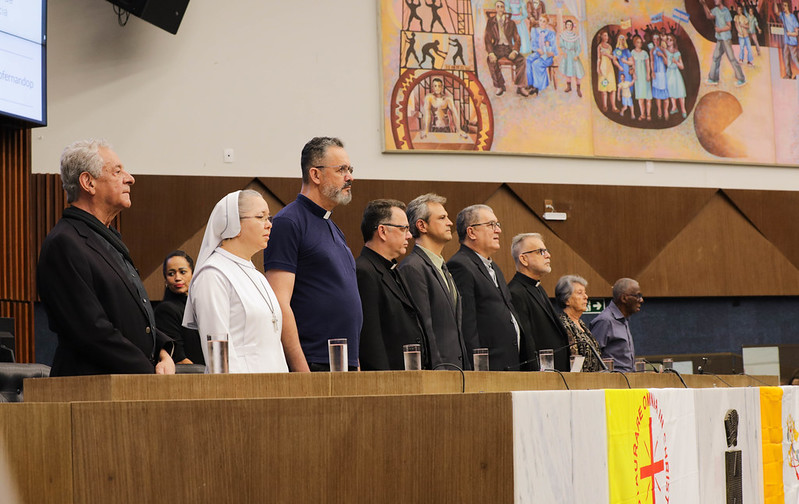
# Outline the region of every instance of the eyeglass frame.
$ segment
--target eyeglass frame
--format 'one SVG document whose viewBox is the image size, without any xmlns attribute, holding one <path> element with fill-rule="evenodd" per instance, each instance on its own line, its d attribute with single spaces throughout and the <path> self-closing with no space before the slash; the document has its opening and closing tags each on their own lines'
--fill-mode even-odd
<svg viewBox="0 0 799 504">
<path fill-rule="evenodd" d="M 328 166 L 320 165 L 318 166 L 312 166 L 317 169 L 332 168 L 336 168 L 336 173 L 343 176 L 346 176 L 346 172 L 353 176 L 354 170 L 354 165 L 332 165 Z"/>
<path fill-rule="evenodd" d="M 547 248 L 537 248 L 539 249 L 534 249 L 519 253 L 520 256 L 523 255 L 531 253 L 537 253 L 541 255 L 542 256 L 546 256 L 546 254 L 551 254 L 550 250 Z"/>
<path fill-rule="evenodd" d="M 493 229 L 501 229 L 501 223 L 498 221 L 487 221 L 489 222 L 477 223 L 466 226 L 468 227 L 487 226 L 491 226 L 493 231 Z"/>
<path fill-rule="evenodd" d="M 401 225 L 389 223 L 380 223 L 375 226 L 375 229 L 382 225 L 384 226 L 388 226 L 392 227 L 397 228 L 404 231 L 404 232 L 408 232 L 410 228 L 410 225 Z"/>
<path fill-rule="evenodd" d="M 273 216 L 269 215 L 270 216 L 258 216 L 255 215 L 251 216 L 240 216 L 240 220 L 247 219 L 255 219 L 259 221 L 263 224 L 267 223 L 265 222 L 273 223 Z"/>
</svg>

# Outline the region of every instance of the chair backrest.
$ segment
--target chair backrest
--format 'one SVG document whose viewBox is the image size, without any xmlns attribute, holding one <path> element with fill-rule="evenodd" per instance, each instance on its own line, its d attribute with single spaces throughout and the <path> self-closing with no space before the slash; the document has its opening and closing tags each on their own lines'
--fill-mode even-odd
<svg viewBox="0 0 799 504">
<path fill-rule="evenodd" d="M 50 367 L 42 364 L 1 363 L 0 364 L 0 401 L 9 402 L 23 402 L 23 380 L 29 378 L 48 377 L 50 373 Z"/>
<path fill-rule="evenodd" d="M 201 374 L 205 373 L 206 366 L 203 364 L 175 364 L 176 374 Z"/>
</svg>

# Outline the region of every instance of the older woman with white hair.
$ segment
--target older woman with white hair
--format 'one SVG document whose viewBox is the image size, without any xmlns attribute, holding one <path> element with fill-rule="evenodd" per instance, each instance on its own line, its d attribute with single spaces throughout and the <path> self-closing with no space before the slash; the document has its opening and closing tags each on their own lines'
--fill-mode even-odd
<svg viewBox="0 0 799 504">
<path fill-rule="evenodd" d="M 565 275 L 558 280 L 555 289 L 556 300 L 562 312 L 559 316 L 560 321 L 566 330 L 571 348 L 571 354 L 584 356 L 583 371 L 601 371 L 604 367 L 599 357 L 599 345 L 586 325 L 581 319 L 582 314 L 586 311 L 588 301 L 587 290 L 587 281 L 582 277 L 575 275 Z"/>
<path fill-rule="evenodd" d="M 267 247 L 272 225 L 268 205 L 258 192 L 250 190 L 232 192 L 217 203 L 209 218 L 190 288 L 183 322 L 184 326 L 199 330 L 205 362 L 210 363 L 206 340 L 226 340 L 228 344 L 228 366 L 231 373 L 287 372 L 288 368 L 281 343 L 282 313 L 274 293 L 263 274 L 256 269 L 250 258 Z"/>
</svg>

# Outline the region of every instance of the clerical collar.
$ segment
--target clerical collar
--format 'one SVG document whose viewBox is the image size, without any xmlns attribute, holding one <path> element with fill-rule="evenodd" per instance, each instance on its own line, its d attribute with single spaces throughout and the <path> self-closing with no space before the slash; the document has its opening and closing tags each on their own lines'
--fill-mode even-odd
<svg viewBox="0 0 799 504">
<path fill-rule="evenodd" d="M 362 250 L 362 255 L 365 253 L 371 255 L 377 259 L 386 269 L 390 270 L 394 270 L 399 264 L 395 258 L 391 260 L 387 259 L 377 252 L 365 245 Z"/>
<path fill-rule="evenodd" d="M 323 219 L 328 220 L 330 217 L 332 212 L 323 208 L 304 195 L 299 193 L 297 200 L 304 206 L 314 215 Z"/>
</svg>

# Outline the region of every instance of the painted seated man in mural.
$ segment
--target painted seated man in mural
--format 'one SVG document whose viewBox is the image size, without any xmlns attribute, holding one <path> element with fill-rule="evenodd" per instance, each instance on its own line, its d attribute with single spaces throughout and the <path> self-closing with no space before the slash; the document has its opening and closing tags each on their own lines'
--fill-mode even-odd
<svg viewBox="0 0 799 504">
<path fill-rule="evenodd" d="M 547 14 L 542 14 L 539 19 L 538 26 L 533 28 L 530 35 L 530 44 L 533 52 L 527 57 L 527 83 L 532 93 L 535 94 L 547 88 L 549 83 L 548 69 L 554 64 L 554 57 L 558 54 L 557 50 L 556 35 L 549 25 L 549 20 Z"/>
<path fill-rule="evenodd" d="M 523 96 L 529 96 L 526 86 L 525 71 L 525 60 L 520 51 L 520 38 L 515 24 L 510 15 L 505 12 L 505 3 L 501 0 L 495 3 L 495 16 L 489 16 L 487 21 L 484 38 L 485 45 L 488 55 L 487 60 L 496 95 L 500 96 L 506 92 L 505 81 L 501 71 L 499 59 L 506 58 L 513 64 L 514 83 L 517 87 L 517 93 Z"/>
<path fill-rule="evenodd" d="M 461 127 L 460 117 L 457 108 L 451 95 L 445 91 L 443 80 L 437 77 L 432 79 L 431 92 L 425 95 L 423 110 L 423 119 L 424 123 L 422 131 L 420 133 L 420 138 L 425 139 L 429 132 L 437 133 L 441 132 L 446 133 L 451 133 L 458 132 L 462 138 L 467 138 L 467 134 Z"/>
</svg>

